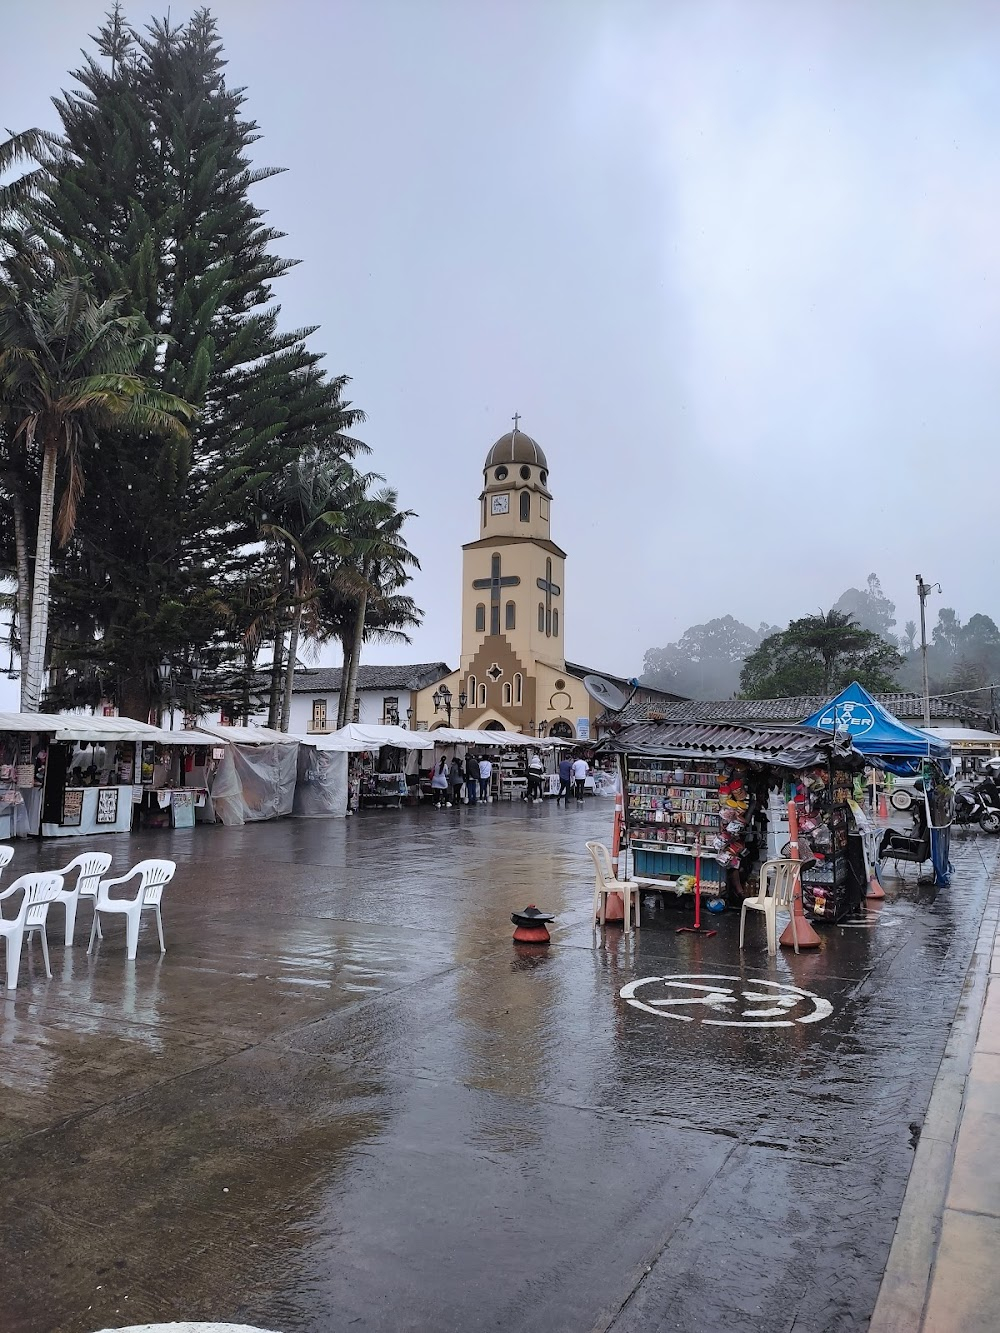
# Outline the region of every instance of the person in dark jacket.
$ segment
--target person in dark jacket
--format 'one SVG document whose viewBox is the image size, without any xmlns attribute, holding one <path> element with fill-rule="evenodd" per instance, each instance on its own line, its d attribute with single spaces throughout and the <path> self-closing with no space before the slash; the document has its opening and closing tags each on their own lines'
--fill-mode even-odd
<svg viewBox="0 0 1000 1333">
<path fill-rule="evenodd" d="M 449 771 L 449 778 L 452 794 L 452 803 L 457 806 L 461 803 L 462 790 L 465 780 L 465 776 L 462 764 L 456 755 L 452 760 Z"/>
<path fill-rule="evenodd" d="M 567 807 L 573 780 L 572 776 L 573 768 L 573 761 L 567 754 L 560 761 L 558 770 L 560 784 L 557 799 L 557 806 L 565 796 Z"/>
<path fill-rule="evenodd" d="M 465 768 L 467 799 L 468 804 L 473 805 L 477 804 L 480 777 L 478 760 L 470 748 L 466 755 Z"/>
</svg>

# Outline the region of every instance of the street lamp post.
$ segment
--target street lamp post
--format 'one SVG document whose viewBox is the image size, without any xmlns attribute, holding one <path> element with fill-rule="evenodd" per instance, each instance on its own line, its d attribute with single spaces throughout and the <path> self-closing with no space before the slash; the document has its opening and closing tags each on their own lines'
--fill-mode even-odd
<svg viewBox="0 0 1000 1333">
<path fill-rule="evenodd" d="M 174 730 L 174 713 L 177 701 L 177 693 L 176 688 L 178 676 L 170 659 L 165 655 L 158 666 L 158 671 L 161 687 L 166 687 L 170 717 L 169 730 Z M 200 651 L 196 649 L 193 653 L 187 669 L 187 673 L 192 699 L 196 699 L 203 668 L 201 660 Z M 186 712 L 193 712 L 193 708 L 187 708 Z"/>
<path fill-rule="evenodd" d="M 923 722 L 926 729 L 930 724 L 929 692 L 927 654 L 925 604 L 927 596 L 936 587 L 940 594 L 942 590 L 940 583 L 925 583 L 919 572 L 916 576 L 918 594 L 920 606 L 920 623 L 923 685 Z"/>
<path fill-rule="evenodd" d="M 442 709 L 446 712 L 448 726 L 451 727 L 452 705 L 453 695 L 446 685 L 441 685 L 432 697 L 435 713 L 439 713 Z M 457 709 L 459 726 L 461 711 L 465 708 L 467 701 L 467 696 L 464 691 L 460 691 L 457 697 Z"/>
</svg>

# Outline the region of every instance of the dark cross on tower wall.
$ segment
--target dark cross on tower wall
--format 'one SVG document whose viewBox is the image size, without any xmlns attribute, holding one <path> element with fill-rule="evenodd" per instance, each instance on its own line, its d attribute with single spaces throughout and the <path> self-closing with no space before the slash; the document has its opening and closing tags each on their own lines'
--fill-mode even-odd
<svg viewBox="0 0 1000 1333">
<path fill-rule="evenodd" d="M 491 559 L 491 577 L 487 579 L 480 579 L 474 580 L 472 585 L 474 589 L 481 590 L 489 589 L 491 602 L 490 615 L 490 635 L 498 635 L 500 631 L 500 611 L 501 589 L 505 587 L 519 586 L 520 580 L 518 576 L 501 576 L 501 557 L 495 554 Z"/>
<path fill-rule="evenodd" d="M 545 636 L 551 636 L 552 630 L 552 598 L 560 595 L 561 591 L 560 587 L 552 581 L 552 561 L 550 557 L 546 562 L 546 579 L 538 578 L 536 581 L 538 588 L 545 593 Z"/>
</svg>

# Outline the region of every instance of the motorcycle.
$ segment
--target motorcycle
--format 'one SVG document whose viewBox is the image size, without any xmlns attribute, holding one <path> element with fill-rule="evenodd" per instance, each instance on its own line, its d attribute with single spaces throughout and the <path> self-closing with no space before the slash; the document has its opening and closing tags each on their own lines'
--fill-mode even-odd
<svg viewBox="0 0 1000 1333">
<path fill-rule="evenodd" d="M 984 832 L 991 833 L 1000 832 L 1000 796 L 994 783 L 989 780 L 985 780 L 972 787 L 959 788 L 955 794 L 955 807 L 954 824 L 959 825 L 968 825 L 977 823 Z"/>
</svg>

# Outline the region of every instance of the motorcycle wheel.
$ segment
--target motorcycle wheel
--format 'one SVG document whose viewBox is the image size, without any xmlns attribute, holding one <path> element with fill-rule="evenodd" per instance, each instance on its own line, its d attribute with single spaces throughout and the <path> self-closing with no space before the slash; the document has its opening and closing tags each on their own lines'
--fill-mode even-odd
<svg viewBox="0 0 1000 1333">
<path fill-rule="evenodd" d="M 1000 832 L 1000 813 L 994 812 L 986 812 L 979 817 L 979 825 L 984 832 L 991 833 L 995 833 Z"/>
<path fill-rule="evenodd" d="M 890 796 L 890 803 L 894 809 L 901 812 L 910 809 L 913 803 L 913 796 L 906 788 L 901 788 L 893 791 Z"/>
</svg>

